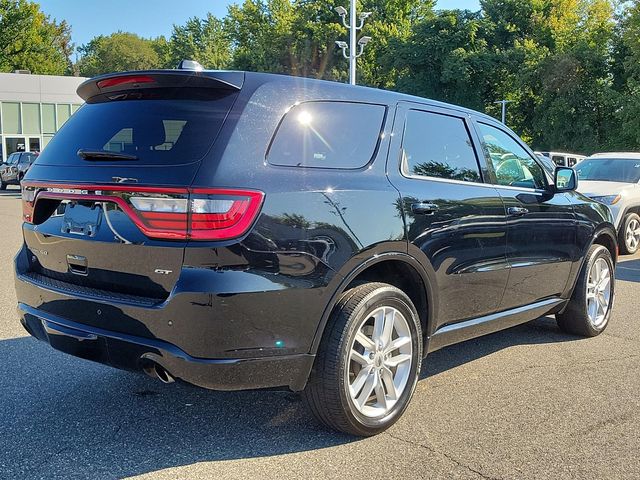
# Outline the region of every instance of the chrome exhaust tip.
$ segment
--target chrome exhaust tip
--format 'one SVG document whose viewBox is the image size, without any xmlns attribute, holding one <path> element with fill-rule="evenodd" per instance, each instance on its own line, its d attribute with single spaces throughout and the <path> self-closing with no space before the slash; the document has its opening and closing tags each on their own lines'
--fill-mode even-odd
<svg viewBox="0 0 640 480">
<path fill-rule="evenodd" d="M 168 384 L 175 382 L 175 378 L 165 369 L 157 363 L 148 363 L 143 369 L 144 372 L 151 377 L 159 380 L 163 383 Z"/>
</svg>

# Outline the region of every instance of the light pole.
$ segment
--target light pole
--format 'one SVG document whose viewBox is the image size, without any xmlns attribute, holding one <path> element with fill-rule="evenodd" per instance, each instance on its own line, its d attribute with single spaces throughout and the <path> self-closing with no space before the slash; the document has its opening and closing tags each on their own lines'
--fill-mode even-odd
<svg viewBox="0 0 640 480">
<path fill-rule="evenodd" d="M 365 21 L 373 12 L 363 12 L 357 15 L 356 8 L 356 0 L 350 0 L 349 24 L 346 19 L 348 11 L 343 7 L 339 6 L 334 9 L 342 19 L 343 24 L 349 31 L 349 44 L 343 41 L 336 41 L 337 46 L 342 49 L 343 56 L 349 60 L 349 74 L 350 84 L 356 85 L 356 59 L 362 55 L 366 44 L 371 40 L 371 37 L 365 36 L 361 37 L 357 42 L 357 32 L 362 29 Z M 356 16 L 359 20 L 359 26 L 356 22 Z M 360 48 L 356 51 L 356 46 Z"/>
<path fill-rule="evenodd" d="M 502 123 L 506 125 L 506 106 L 508 103 L 512 103 L 512 101 L 506 100 L 502 100 L 500 101 L 496 101 L 493 103 L 500 104 L 501 104 L 502 112 Z"/>
</svg>

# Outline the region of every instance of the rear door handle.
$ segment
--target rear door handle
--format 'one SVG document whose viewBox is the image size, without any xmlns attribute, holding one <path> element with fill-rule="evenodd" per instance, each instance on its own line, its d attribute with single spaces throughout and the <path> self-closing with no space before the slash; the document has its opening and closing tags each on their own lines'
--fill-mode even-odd
<svg viewBox="0 0 640 480">
<path fill-rule="evenodd" d="M 509 207 L 507 211 L 510 216 L 521 216 L 525 215 L 530 212 L 527 208 L 521 207 Z"/>
<path fill-rule="evenodd" d="M 420 202 L 418 203 L 414 203 L 411 205 L 411 209 L 414 214 L 422 214 L 426 215 L 433 214 L 439 208 L 437 204 Z"/>
</svg>

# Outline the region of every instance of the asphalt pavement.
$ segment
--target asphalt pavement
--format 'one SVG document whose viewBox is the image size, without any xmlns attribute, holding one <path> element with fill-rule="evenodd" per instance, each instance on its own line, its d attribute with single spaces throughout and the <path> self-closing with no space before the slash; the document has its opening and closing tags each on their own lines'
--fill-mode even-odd
<svg viewBox="0 0 640 480">
<path fill-rule="evenodd" d="M 28 337 L 17 319 L 11 260 L 21 243 L 19 191 L 14 188 L 0 193 L 0 360 L 0 478 L 194 478 L 198 479 L 273 478 L 336 478 L 589 479 L 640 478 L 640 256 L 623 258 L 618 269 L 617 297 L 613 317 L 606 333 L 592 340 L 562 334 L 550 317 L 430 354 L 409 409 L 395 426 L 375 438 L 359 439 L 327 431 L 315 422 L 296 395 L 284 392 L 210 392 L 182 384 L 165 385 L 144 376 L 121 371 L 68 356 Z"/>
</svg>

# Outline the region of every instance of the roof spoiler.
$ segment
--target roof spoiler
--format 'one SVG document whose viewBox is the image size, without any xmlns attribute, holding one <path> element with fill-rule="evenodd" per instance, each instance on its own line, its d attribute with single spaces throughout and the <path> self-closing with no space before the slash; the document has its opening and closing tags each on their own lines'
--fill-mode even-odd
<svg viewBox="0 0 640 480">
<path fill-rule="evenodd" d="M 157 70 L 122 72 L 103 75 L 86 80 L 77 89 L 77 94 L 86 101 L 95 96 L 119 91 L 156 88 L 173 88 L 177 87 L 192 88 L 211 88 L 235 91 L 240 90 L 244 83 L 245 76 L 244 72 L 228 71 L 200 71 L 184 69 L 180 70 Z"/>
</svg>

